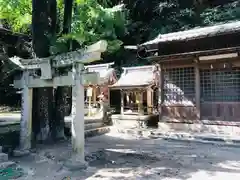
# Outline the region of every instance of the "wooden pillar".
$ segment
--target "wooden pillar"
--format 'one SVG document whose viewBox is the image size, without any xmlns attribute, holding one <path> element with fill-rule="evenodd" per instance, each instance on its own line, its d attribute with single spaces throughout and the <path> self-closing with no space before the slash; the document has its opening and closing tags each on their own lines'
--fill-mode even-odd
<svg viewBox="0 0 240 180">
<path fill-rule="evenodd" d="M 20 150 L 30 150 L 31 146 L 32 130 L 32 101 L 33 89 L 27 87 L 28 77 L 29 79 L 29 73 L 27 72 L 23 72 L 23 83 L 22 96 L 21 117 L 20 128 L 21 126 L 20 133 Z"/>
<path fill-rule="evenodd" d="M 139 91 L 141 92 L 138 92 L 139 101 L 138 108 L 138 113 L 143 114 L 143 91 Z"/>
<path fill-rule="evenodd" d="M 91 112 L 92 109 L 92 105 L 91 107 L 92 101 L 92 100 L 94 88 L 93 89 L 90 85 L 87 89 L 87 93 L 88 105 L 88 116 L 89 118 L 92 114 L 92 110 Z"/>
<path fill-rule="evenodd" d="M 200 92 L 200 76 L 199 67 L 198 63 L 195 63 L 195 100 L 197 112 L 197 119 L 200 120 L 201 116 L 201 106 L 200 97 L 201 99 L 200 95 L 201 97 Z"/>
<path fill-rule="evenodd" d="M 164 95 L 164 75 L 163 66 L 164 65 L 160 64 L 160 80 L 159 95 L 159 99 L 160 97 L 159 104 L 160 102 L 159 106 L 160 106 L 159 108 L 160 112 L 159 117 L 160 119 L 160 121 L 163 115 L 163 111 Z"/>
<path fill-rule="evenodd" d="M 107 89 L 108 87 L 107 92 L 107 100 L 106 103 L 107 101 L 109 108 L 110 106 L 110 90 L 108 86 Z"/>
<path fill-rule="evenodd" d="M 73 78 L 74 84 L 72 88 L 72 107 L 73 105 L 72 112 L 72 120 L 71 124 L 72 140 L 72 145 L 73 151 L 76 155 L 75 160 L 81 162 L 85 162 L 84 157 L 84 146 L 85 142 L 84 135 L 84 87 L 82 83 L 81 72 L 83 68 L 83 64 L 74 64 L 73 67 Z"/>
<path fill-rule="evenodd" d="M 93 88 L 93 104 L 96 105 L 98 103 L 96 101 L 97 97 L 96 93 L 98 93 L 96 91 L 97 87 L 95 85 Z"/>
<path fill-rule="evenodd" d="M 120 90 L 121 94 L 121 114 L 125 113 L 124 112 L 124 94 L 123 90 Z"/>
<path fill-rule="evenodd" d="M 153 100 L 152 90 L 153 89 L 149 88 L 147 90 L 147 108 L 148 114 L 152 114 Z"/>
<path fill-rule="evenodd" d="M 140 94 L 137 90 L 136 95 L 136 101 L 138 108 L 138 112 L 140 115 Z"/>
<path fill-rule="evenodd" d="M 91 106 L 92 96 L 89 96 L 88 99 L 88 117 L 92 116 L 91 115 Z"/>
</svg>

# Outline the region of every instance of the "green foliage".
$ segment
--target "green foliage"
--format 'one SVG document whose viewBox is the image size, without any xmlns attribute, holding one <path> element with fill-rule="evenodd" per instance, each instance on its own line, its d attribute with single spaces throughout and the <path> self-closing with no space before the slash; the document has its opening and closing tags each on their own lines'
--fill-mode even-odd
<svg viewBox="0 0 240 180">
<path fill-rule="evenodd" d="M 139 1 L 133 0 L 126 0 L 122 1 L 118 0 L 74 0 L 74 7 L 72 25 L 72 32 L 69 34 L 61 34 L 62 30 L 63 18 L 64 0 L 57 0 L 58 12 L 58 17 L 57 22 L 59 27 L 55 38 L 50 36 L 52 45 L 50 49 L 51 54 L 56 54 L 67 51 L 67 43 L 69 40 L 73 40 L 79 44 L 78 49 L 102 39 L 107 40 L 109 44 L 107 52 L 116 54 L 122 44 L 139 44 L 153 38 L 159 34 L 169 33 L 170 32 L 189 29 L 198 26 L 212 25 L 217 23 L 240 19 L 240 2 L 229 0 L 219 3 L 216 1 L 199 1 L 167 0 L 151 0 L 153 1 L 143 0 Z M 30 32 L 31 16 L 31 0 L 0 0 L 0 19 L 5 19 L 10 28 L 14 31 L 28 33 Z M 123 2 L 127 7 L 117 6 L 113 6 Z"/>
<path fill-rule="evenodd" d="M 75 1 L 72 24 L 72 33 L 66 35 L 62 35 L 61 32 L 63 22 L 64 2 L 63 0 L 57 0 L 58 12 L 57 20 L 59 31 L 56 35 L 58 37 L 50 37 L 52 46 L 50 48 L 50 54 L 56 54 L 67 51 L 67 47 L 66 44 L 69 39 L 75 40 L 80 44 L 79 48 L 89 45 L 103 39 L 107 40 L 109 44 L 108 52 L 112 53 L 119 49 L 122 44 L 122 42 L 119 38 L 125 35 L 126 31 L 125 25 L 126 23 L 126 13 L 120 6 L 116 6 L 112 8 L 108 7 L 109 2 L 105 1 L 100 2 L 106 7 L 104 7 L 94 0 L 77 0 Z M 32 4 L 32 0 L 0 0 L 0 13 L 1 11 L 0 18 L 5 19 L 10 28 L 11 29 L 16 32 L 29 33 L 30 31 L 31 20 Z"/>
<path fill-rule="evenodd" d="M 29 34 L 30 32 L 31 23 L 32 19 L 32 0 L 0 0 L 0 18 L 1 20 L 5 20 L 8 27 L 10 29 L 15 32 L 19 32 Z M 63 18 L 64 0 L 57 0 L 58 12 L 58 22 L 60 26 L 61 26 Z"/>
<path fill-rule="evenodd" d="M 112 7 L 114 8 L 105 8 L 98 3 L 97 1 L 93 0 L 87 0 L 89 1 L 82 0 L 78 0 L 75 5 L 73 14 L 72 27 L 72 33 L 65 35 L 60 36 L 62 37 L 57 38 L 51 49 L 55 50 L 50 53 L 57 53 L 66 50 L 65 45 L 68 40 L 73 40 L 77 41 L 80 47 L 81 48 L 87 45 L 92 44 L 102 39 L 107 40 L 109 45 L 108 46 L 108 53 L 113 53 L 121 47 L 122 43 L 120 37 L 124 36 L 126 32 L 125 24 L 127 23 L 125 15 L 127 13 L 121 9 L 123 8 Z"/>
<path fill-rule="evenodd" d="M 32 1 L 30 0 L 1 0 L 0 3 L 0 19 L 3 19 L 7 21 L 7 24 L 10 28 L 11 29 L 16 32 L 25 32 L 29 31 L 29 26 L 31 23 L 32 3 Z"/>
<path fill-rule="evenodd" d="M 141 1 L 130 0 L 126 1 L 128 9 L 131 9 L 130 14 L 130 19 L 134 22 L 129 25 L 129 31 L 130 33 L 126 41 L 130 43 L 134 40 L 138 44 L 142 43 L 157 36 L 158 34 L 162 34 L 177 31 L 190 29 L 194 27 L 199 26 L 213 25 L 220 22 L 225 22 L 240 19 L 240 1 L 224 0 L 226 1 L 200 1 L 166 0 L 155 0 L 149 1 L 145 0 Z"/>
<path fill-rule="evenodd" d="M 235 20 L 239 20 L 240 18 L 240 1 L 235 1 L 221 6 L 217 6 L 213 8 L 206 8 L 200 15 L 203 20 L 203 24 L 210 25 L 212 25 L 219 22 L 223 22 Z"/>
</svg>

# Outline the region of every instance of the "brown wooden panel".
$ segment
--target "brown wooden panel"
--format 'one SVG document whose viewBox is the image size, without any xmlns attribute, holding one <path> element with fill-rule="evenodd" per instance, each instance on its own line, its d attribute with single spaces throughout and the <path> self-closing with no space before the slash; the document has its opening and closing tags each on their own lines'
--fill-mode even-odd
<svg viewBox="0 0 240 180">
<path fill-rule="evenodd" d="M 197 120 L 198 118 L 198 112 L 196 107 L 194 106 L 162 106 L 162 116 L 165 116 L 171 119 L 177 119 L 181 121 L 182 120 Z"/>
<path fill-rule="evenodd" d="M 240 102 L 203 102 L 205 103 L 201 103 L 201 119 L 205 120 L 209 120 L 228 121 L 240 121 Z"/>
</svg>

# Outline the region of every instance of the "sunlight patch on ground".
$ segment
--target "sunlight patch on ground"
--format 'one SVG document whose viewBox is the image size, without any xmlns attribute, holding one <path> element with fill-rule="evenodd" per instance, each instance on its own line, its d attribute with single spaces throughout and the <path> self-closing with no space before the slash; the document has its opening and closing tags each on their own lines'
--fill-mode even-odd
<svg viewBox="0 0 240 180">
<path fill-rule="evenodd" d="M 218 163 L 216 166 L 218 167 L 227 169 L 232 170 L 240 170 L 240 162 L 238 161 L 227 161 L 223 163 Z"/>
<path fill-rule="evenodd" d="M 238 173 L 222 172 L 204 171 L 197 171 L 199 172 L 195 172 L 188 175 L 191 177 L 185 179 L 188 180 L 228 180 L 226 179 L 233 180 L 239 180 L 240 176 L 240 174 Z M 181 178 L 171 178 L 166 177 L 166 178 L 161 179 L 163 180 L 181 180 Z"/>
<path fill-rule="evenodd" d="M 114 152 L 125 153 L 136 153 L 137 155 L 138 152 L 131 149 L 107 149 L 105 150 Z"/>
<path fill-rule="evenodd" d="M 109 133 L 105 134 L 105 136 L 117 138 L 129 140 L 139 139 L 139 137 L 132 135 L 125 134 L 117 133 L 113 131 L 113 132 L 110 131 Z"/>
<path fill-rule="evenodd" d="M 240 176 L 240 174 L 238 173 L 221 172 L 215 172 L 203 171 L 199 171 L 195 173 L 192 173 L 190 178 L 186 179 L 189 180 L 204 180 L 202 179 L 207 180 L 225 180 L 229 179 L 230 180 L 239 180 Z"/>
<path fill-rule="evenodd" d="M 94 180 L 98 179 L 105 180 L 109 180 L 113 178 L 119 179 L 119 178 L 123 179 L 124 178 L 129 178 L 134 177 L 134 169 L 132 168 L 124 168 L 112 169 L 108 168 L 110 169 L 102 169 L 98 171 L 92 176 L 86 179 L 87 180 Z"/>
</svg>

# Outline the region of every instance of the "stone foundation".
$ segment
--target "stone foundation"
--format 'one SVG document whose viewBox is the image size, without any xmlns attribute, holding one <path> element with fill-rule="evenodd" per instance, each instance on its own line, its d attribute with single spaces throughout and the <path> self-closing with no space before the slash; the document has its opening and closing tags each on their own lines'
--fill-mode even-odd
<svg viewBox="0 0 240 180">
<path fill-rule="evenodd" d="M 159 122 L 158 125 L 158 130 L 164 132 L 177 132 L 196 133 L 206 133 L 218 135 L 236 136 L 240 136 L 240 126 L 236 126 L 218 125 L 211 125 L 200 123 L 195 123 L 191 124 L 185 123 L 163 122 Z"/>
<path fill-rule="evenodd" d="M 145 128 L 154 126 L 157 127 L 157 125 L 158 117 L 154 115 L 127 115 L 115 114 L 111 116 L 113 126 L 115 127 L 124 128 Z"/>
</svg>

